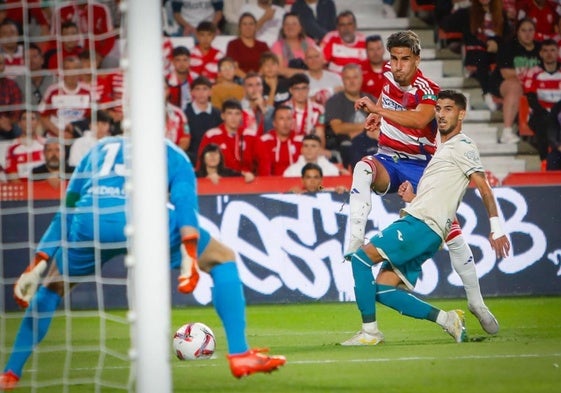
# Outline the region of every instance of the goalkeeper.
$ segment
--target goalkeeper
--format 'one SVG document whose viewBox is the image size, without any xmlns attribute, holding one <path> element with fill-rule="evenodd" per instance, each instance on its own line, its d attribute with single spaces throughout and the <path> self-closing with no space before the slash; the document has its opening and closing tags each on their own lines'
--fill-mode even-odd
<svg viewBox="0 0 561 393">
<path fill-rule="evenodd" d="M 39 243 L 34 259 L 15 284 L 14 297 L 20 306 L 26 308 L 12 351 L 0 380 L 0 390 L 8 390 L 16 386 L 22 374 L 23 369 L 35 346 L 41 342 L 48 330 L 53 315 L 64 295 L 77 284 L 70 277 L 90 275 L 96 271 L 96 254 L 100 256 L 101 264 L 128 251 L 124 231 L 126 221 L 125 172 L 124 159 L 125 137 L 109 137 L 102 140 L 82 159 L 73 174 L 66 192 L 66 214 L 57 213 Z M 242 284 L 238 274 L 234 252 L 198 226 L 198 198 L 196 192 L 196 182 L 193 168 L 185 153 L 166 140 L 168 174 L 170 246 L 171 267 L 182 269 L 178 278 L 178 291 L 185 293 L 193 292 L 199 279 L 198 268 L 210 274 L 213 280 L 213 304 L 224 325 L 228 346 L 228 358 L 232 374 L 237 378 L 257 372 L 270 372 L 282 366 L 287 361 L 281 356 L 268 356 L 257 350 L 250 350 L 246 341 L 245 301 Z M 68 239 L 69 248 L 61 248 L 61 239 Z M 47 271 L 43 284 L 39 286 L 44 271 Z M 96 249 L 93 245 L 94 241 L 100 246 Z"/>
</svg>

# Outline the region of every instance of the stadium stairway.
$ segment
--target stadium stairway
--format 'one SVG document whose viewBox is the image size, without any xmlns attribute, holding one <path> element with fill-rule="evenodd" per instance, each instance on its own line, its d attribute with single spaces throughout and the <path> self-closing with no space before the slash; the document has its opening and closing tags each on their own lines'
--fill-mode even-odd
<svg viewBox="0 0 561 393">
<path fill-rule="evenodd" d="M 435 41 L 435 26 L 428 23 L 418 17 L 409 8 L 396 4 L 396 9 L 408 15 L 394 19 L 388 19 L 384 17 L 382 10 L 382 0 L 335 0 L 338 12 L 348 8 L 355 13 L 359 30 L 365 34 L 379 34 L 385 40 L 389 35 L 398 30 L 409 29 L 413 30 L 419 35 L 422 45 L 422 61 L 420 67 L 426 76 L 434 80 L 443 88 L 460 90 L 468 97 L 470 109 L 464 124 L 464 132 L 475 140 L 479 148 L 484 166 L 502 181 L 509 172 L 521 172 L 527 170 L 539 170 L 539 162 L 533 149 L 527 143 L 523 142 L 517 144 L 498 144 L 499 133 L 502 128 L 502 112 L 490 112 L 483 101 L 480 86 L 474 79 L 465 77 L 460 55 L 439 47 Z"/>
</svg>

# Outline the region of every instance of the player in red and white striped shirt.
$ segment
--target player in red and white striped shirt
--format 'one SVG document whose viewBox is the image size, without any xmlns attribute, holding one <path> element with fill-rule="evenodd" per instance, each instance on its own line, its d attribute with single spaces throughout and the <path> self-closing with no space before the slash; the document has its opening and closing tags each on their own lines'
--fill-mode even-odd
<svg viewBox="0 0 561 393">
<path fill-rule="evenodd" d="M 529 105 L 532 110 L 528 123 L 530 127 L 536 135 L 537 148 L 541 160 L 546 159 L 548 151 L 547 129 L 557 126 L 551 123 L 557 119 L 552 119 L 550 115 L 551 108 L 557 103 L 561 101 L 561 74 L 560 65 L 557 59 L 557 43 L 552 39 L 543 40 L 540 52 L 540 56 L 542 60 L 543 69 L 538 67 L 530 79 L 527 79 L 525 90 Z"/>
<path fill-rule="evenodd" d="M 361 63 L 367 59 L 366 52 L 366 40 L 364 34 L 357 32 L 356 18 L 351 11 L 344 11 L 337 16 L 337 30 L 327 33 L 321 42 L 321 46 L 325 59 L 328 63 L 328 70 L 340 73 L 345 65 L 351 63 Z"/>
<path fill-rule="evenodd" d="M 351 238 L 346 257 L 352 256 L 364 243 L 366 225 L 371 209 L 371 189 L 384 196 L 387 192 L 396 193 L 403 182 L 408 181 L 412 184 L 415 190 L 418 182 L 436 149 L 436 135 L 435 110 L 437 95 L 440 89 L 437 84 L 424 76 L 418 68 L 420 61 L 420 42 L 418 37 L 413 31 L 403 31 L 392 34 L 388 39 L 386 46 L 390 54 L 390 61 L 385 70 L 385 80 L 380 97 L 375 104 L 369 97 L 360 98 L 355 104 L 355 109 L 370 113 L 365 125 L 369 132 L 380 132 L 378 153 L 372 156 L 365 157 L 355 165 L 350 196 L 350 232 Z M 490 334 L 496 334 L 500 326 L 485 304 L 480 291 L 473 255 L 462 235 L 459 224 L 455 221 L 449 229 L 446 239 L 453 267 L 462 279 L 466 292 L 470 311 L 476 315 L 485 331 Z M 363 319 L 363 331 L 367 342 L 369 333 L 378 329 L 369 321 Z M 401 306 L 393 303 L 391 297 L 382 302 L 390 307 L 400 309 Z M 355 291 L 363 291 L 368 289 L 359 288 L 365 281 L 355 281 Z M 353 257 L 353 273 L 356 268 Z M 463 121 L 463 114 L 458 119 Z"/>
</svg>

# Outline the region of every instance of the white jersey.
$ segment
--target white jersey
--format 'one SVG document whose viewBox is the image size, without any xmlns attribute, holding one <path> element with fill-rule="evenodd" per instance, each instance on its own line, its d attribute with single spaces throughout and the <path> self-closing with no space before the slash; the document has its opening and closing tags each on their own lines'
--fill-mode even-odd
<svg viewBox="0 0 561 393">
<path fill-rule="evenodd" d="M 460 133 L 449 140 L 439 145 L 436 152 L 426 168 L 419 182 L 415 199 L 404 210 L 409 214 L 423 221 L 443 239 L 445 239 L 455 218 L 457 210 L 470 181 L 469 176 L 476 172 L 484 172 L 480 158 L 478 149 L 473 140 L 464 134 Z"/>
</svg>

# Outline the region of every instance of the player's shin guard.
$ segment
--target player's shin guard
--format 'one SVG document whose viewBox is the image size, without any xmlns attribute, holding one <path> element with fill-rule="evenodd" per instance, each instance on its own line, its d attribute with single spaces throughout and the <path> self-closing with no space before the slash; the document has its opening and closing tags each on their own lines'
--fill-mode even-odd
<svg viewBox="0 0 561 393">
<path fill-rule="evenodd" d="M 229 354 L 245 353 L 249 349 L 246 338 L 245 331 L 246 326 L 245 311 L 245 300 L 242 283 L 239 276 L 236 264 L 232 261 L 217 265 L 210 272 L 214 284 L 212 290 L 214 306 L 224 326 L 228 345 L 228 350 Z"/>
<path fill-rule="evenodd" d="M 366 222 L 371 210 L 371 185 L 375 176 L 375 167 L 371 166 L 367 163 L 363 161 L 359 161 L 354 167 L 352 184 L 349 201 L 350 207 L 350 240 L 346 255 L 356 251 L 361 246 L 364 244 Z"/>
<path fill-rule="evenodd" d="M 474 258 L 470 248 L 461 233 L 451 239 L 447 238 L 447 244 L 449 251 L 451 262 L 454 269 L 457 272 L 461 279 L 467 296 L 468 304 L 475 306 L 482 306 L 484 303 L 481 293 L 478 279 L 475 267 Z"/>
<path fill-rule="evenodd" d="M 410 293 L 392 286 L 377 284 L 376 300 L 385 305 L 397 311 L 402 314 L 419 319 L 425 319 L 435 321 L 440 310 L 421 300 Z"/>
<path fill-rule="evenodd" d="M 31 301 L 30 305 L 26 310 L 13 346 L 12 352 L 5 368 L 5 372 L 9 370 L 18 376 L 21 376 L 23 368 L 36 345 L 41 342 L 48 330 L 54 313 L 60 303 L 62 298 L 56 293 L 43 286 L 41 286 Z"/>
<path fill-rule="evenodd" d="M 357 252 L 353 254 L 351 261 L 352 267 L 352 271 L 355 285 L 354 288 L 357 305 L 361 314 L 363 323 L 369 323 L 376 320 L 375 298 L 376 294 L 376 284 L 371 269 L 373 264 L 361 247 Z"/>
</svg>

